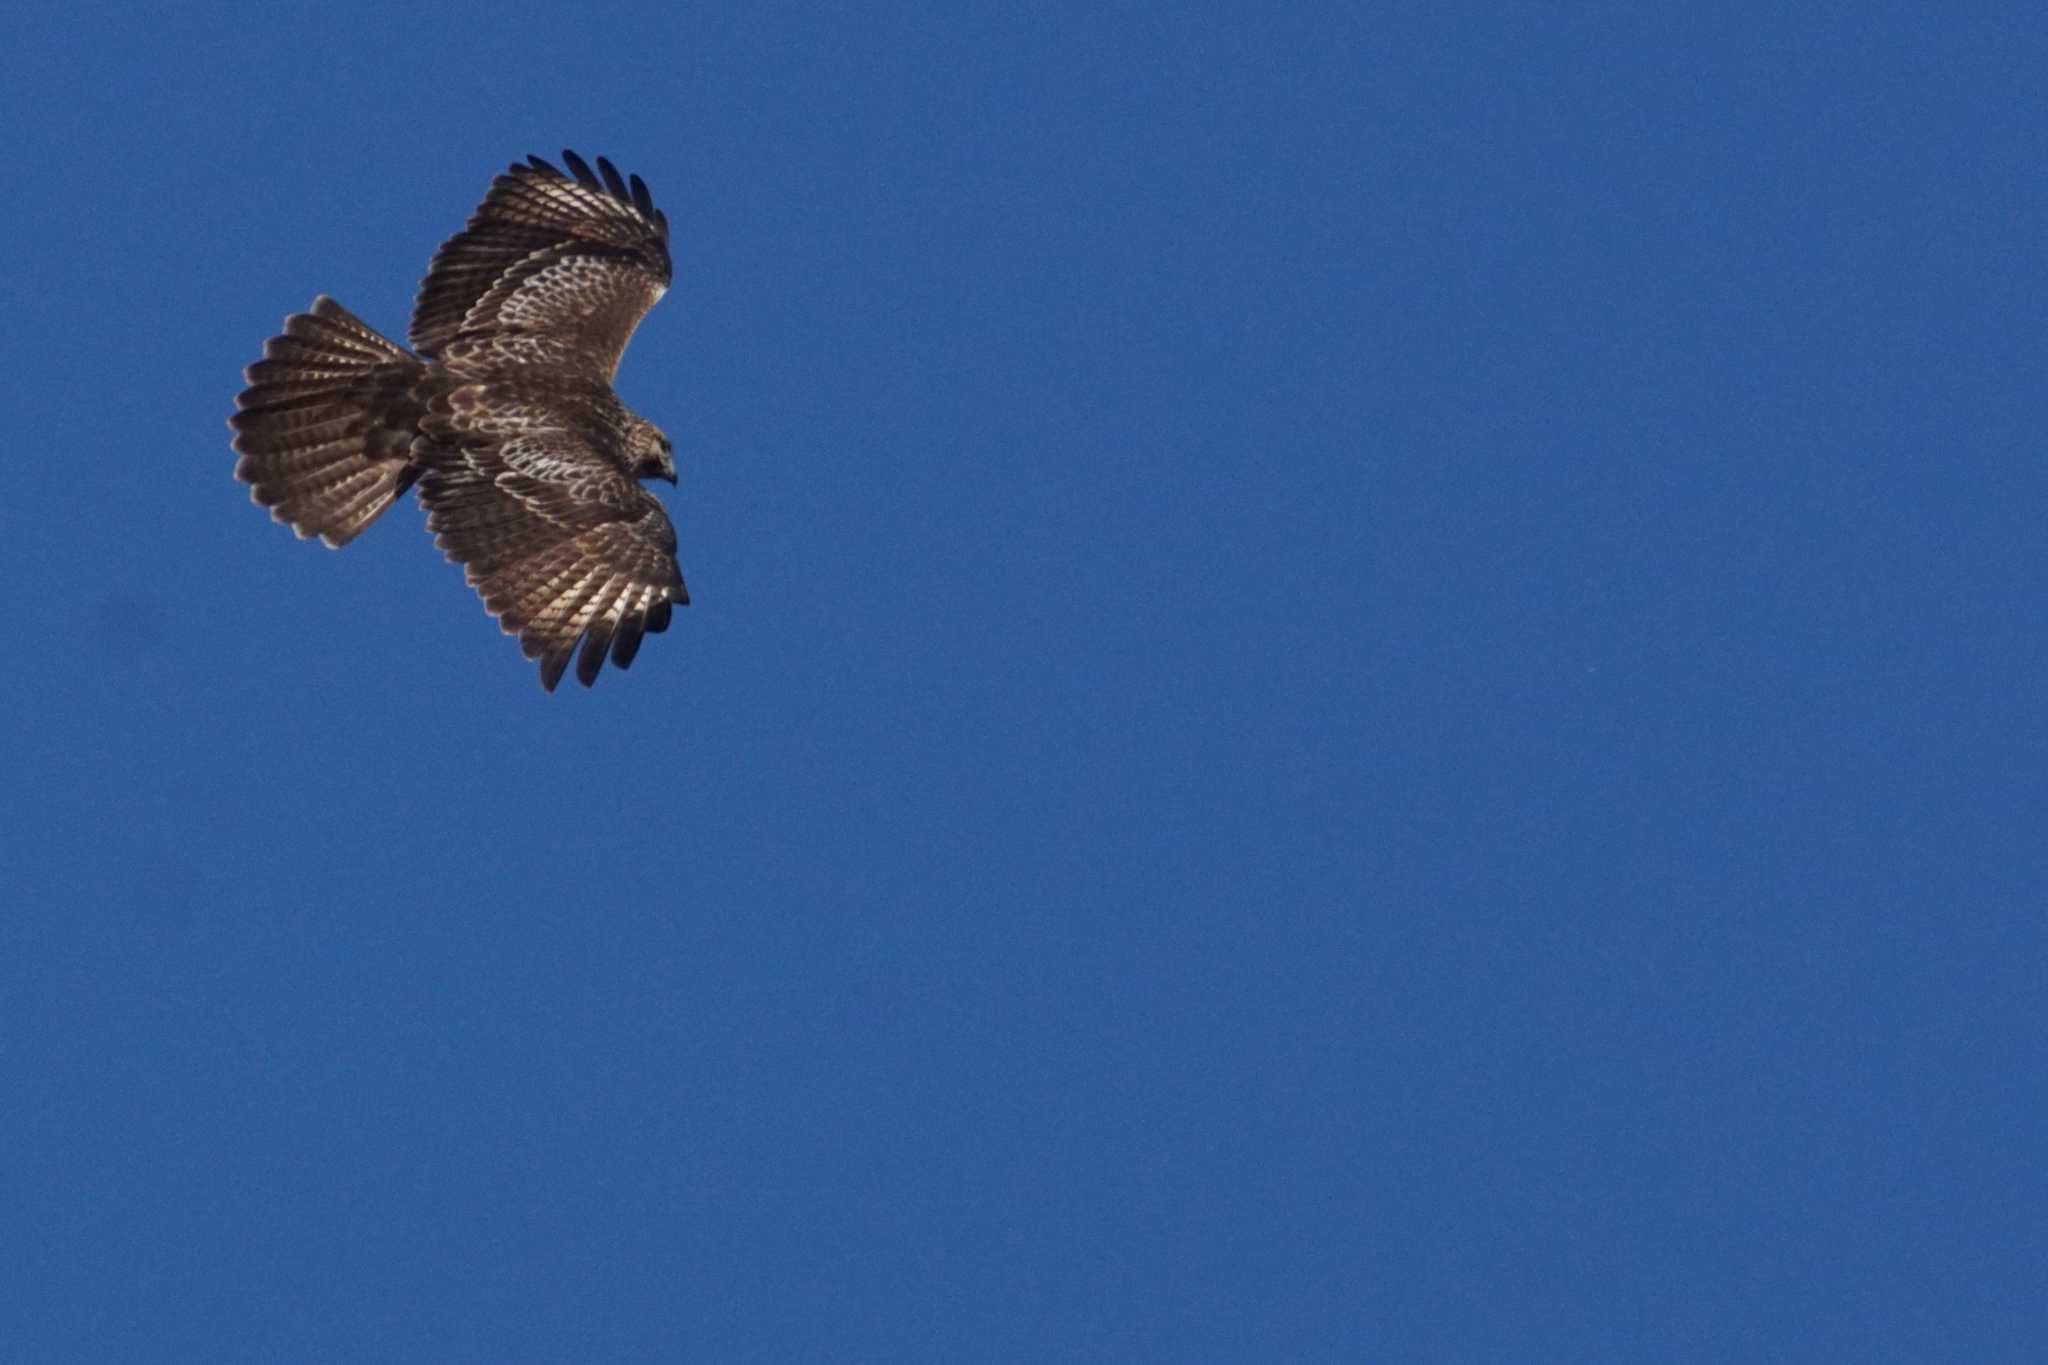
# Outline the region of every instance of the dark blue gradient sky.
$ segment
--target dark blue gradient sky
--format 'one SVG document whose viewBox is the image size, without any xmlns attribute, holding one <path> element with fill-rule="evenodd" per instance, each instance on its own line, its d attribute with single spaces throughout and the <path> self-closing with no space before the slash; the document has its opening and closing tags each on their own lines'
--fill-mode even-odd
<svg viewBox="0 0 2048 1365">
<path fill-rule="evenodd" d="M 1467 6 L 748 8 L 135 7 L 0 19 L 15 225 L 6 312 L 6 757 L 0 847 L 0 1360 L 2029 1361 L 2048 1358 L 2048 729 L 2043 722 L 2048 17 L 2016 7 L 1502 2 Z M 627 353 L 620 391 L 677 440 L 680 553 L 696 602 L 623 673 L 549 697 L 403 505 L 343 553 L 295 542 L 234 483 L 225 421 L 245 362 L 318 291 L 401 336 L 422 267 L 506 162 L 570 146 L 644 175 L 673 222 L 679 279 Z"/>
</svg>

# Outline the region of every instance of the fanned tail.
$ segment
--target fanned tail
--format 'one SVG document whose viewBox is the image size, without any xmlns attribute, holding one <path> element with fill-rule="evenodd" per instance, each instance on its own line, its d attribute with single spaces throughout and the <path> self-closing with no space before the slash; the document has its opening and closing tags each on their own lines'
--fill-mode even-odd
<svg viewBox="0 0 2048 1365">
<path fill-rule="evenodd" d="M 309 312 L 288 317 L 283 333 L 266 343 L 264 357 L 246 369 L 247 388 L 237 396 L 237 411 L 230 419 L 238 460 L 235 476 L 251 485 L 251 498 L 304 538 L 316 536 L 335 549 L 354 539 L 411 485 L 418 471 L 410 455 L 422 411 L 424 366 L 412 353 L 376 332 L 330 298 L 320 296 Z"/>
</svg>

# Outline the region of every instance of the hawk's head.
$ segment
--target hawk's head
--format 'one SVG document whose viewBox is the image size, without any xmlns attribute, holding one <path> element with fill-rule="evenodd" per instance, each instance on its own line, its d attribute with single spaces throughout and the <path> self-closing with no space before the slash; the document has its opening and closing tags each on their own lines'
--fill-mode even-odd
<svg viewBox="0 0 2048 1365">
<path fill-rule="evenodd" d="M 626 454 L 629 467 L 634 477 L 640 479 L 662 478 L 675 486 L 677 478 L 672 443 L 653 423 L 635 415 L 628 433 Z"/>
</svg>

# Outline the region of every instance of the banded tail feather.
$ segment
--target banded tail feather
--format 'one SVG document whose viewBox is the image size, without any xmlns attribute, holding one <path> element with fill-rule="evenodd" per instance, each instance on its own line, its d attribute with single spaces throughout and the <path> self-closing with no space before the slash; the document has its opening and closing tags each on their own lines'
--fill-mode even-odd
<svg viewBox="0 0 2048 1365">
<path fill-rule="evenodd" d="M 308 312 L 287 318 L 283 333 L 266 342 L 264 357 L 245 370 L 248 387 L 238 395 L 232 446 L 240 455 L 235 475 L 251 486 L 251 498 L 303 538 L 317 537 L 335 549 L 354 539 L 409 487 L 418 473 L 411 448 L 424 407 L 419 389 L 427 371 L 421 361 L 323 295 Z"/>
</svg>

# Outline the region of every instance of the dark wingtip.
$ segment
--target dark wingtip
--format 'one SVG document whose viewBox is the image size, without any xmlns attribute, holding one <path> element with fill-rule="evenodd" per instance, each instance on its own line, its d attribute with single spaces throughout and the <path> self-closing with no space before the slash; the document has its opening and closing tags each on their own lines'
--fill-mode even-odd
<svg viewBox="0 0 2048 1365">
<path fill-rule="evenodd" d="M 577 678 L 585 687 L 592 686 L 601 669 L 612 642 L 613 628 L 601 622 L 590 630 L 584 641 L 577 663 Z"/>
<path fill-rule="evenodd" d="M 578 182 L 597 191 L 603 188 L 588 164 L 572 150 L 563 149 L 563 160 Z"/>
<path fill-rule="evenodd" d="M 621 620 L 611 647 L 611 655 L 614 666 L 622 670 L 629 668 L 639 648 L 643 635 L 643 620 L 638 614 L 628 614 Z"/>
<path fill-rule="evenodd" d="M 651 193 L 638 174 L 623 175 L 607 157 L 598 156 L 596 171 L 577 152 L 564 148 L 561 156 L 568 169 L 566 174 L 541 156 L 529 154 L 526 165 L 514 164 L 510 170 L 514 176 L 537 173 L 556 179 L 573 179 L 590 189 L 605 193 L 632 207 L 656 227 L 664 240 L 669 236 L 666 215 L 654 206 Z"/>
<path fill-rule="evenodd" d="M 569 652 L 548 654 L 542 661 L 540 667 L 540 679 L 544 690 L 550 693 L 554 691 L 566 669 L 570 656 Z"/>
</svg>

